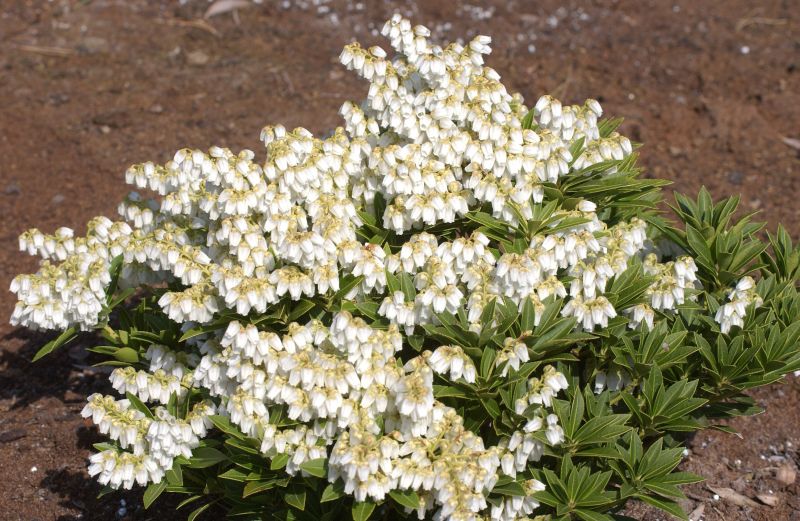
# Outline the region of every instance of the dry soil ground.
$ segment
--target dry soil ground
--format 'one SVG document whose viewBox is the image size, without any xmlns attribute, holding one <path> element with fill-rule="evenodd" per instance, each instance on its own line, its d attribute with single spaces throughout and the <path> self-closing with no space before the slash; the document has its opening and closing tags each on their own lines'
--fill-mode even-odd
<svg viewBox="0 0 800 521">
<path fill-rule="evenodd" d="M 797 140 L 800 136 L 800 39 L 797 0 L 643 1 L 560 2 L 555 0 L 509 0 L 466 4 L 445 0 L 293 2 L 266 0 L 262 4 L 202 21 L 206 0 L 195 0 L 184 6 L 165 0 L 1 0 L 0 15 L 0 286 L 6 287 L 14 274 L 35 269 L 35 261 L 17 252 L 16 236 L 31 225 L 50 231 L 63 224 L 78 229 L 94 214 L 111 215 L 126 189 L 121 176 L 129 164 L 146 160 L 166 161 L 179 146 L 206 148 L 212 144 L 259 150 L 258 131 L 268 121 L 324 132 L 338 124 L 337 110 L 345 99 L 361 97 L 365 87 L 335 62 L 340 47 L 354 38 L 372 43 L 383 20 L 397 10 L 432 28 L 438 38 L 470 37 L 477 32 L 494 36 L 495 51 L 489 63 L 529 100 L 549 91 L 571 103 L 596 96 L 609 114 L 624 115 L 627 135 L 647 145 L 640 151 L 649 175 L 671 179 L 679 190 L 691 192 L 706 184 L 716 197 L 740 192 L 745 208 L 760 209 L 772 226 L 783 221 L 796 239 L 800 230 L 800 161 Z M 85 459 L 97 434 L 77 416 L 86 394 L 102 386 L 103 377 L 88 367 L 80 349 L 62 352 L 31 367 L 28 361 L 44 337 L 0 325 L 0 466 L 4 476 L 0 497 L 0 521 L 183 519 L 169 508 L 141 511 L 137 494 L 128 494 L 123 509 L 118 496 L 95 501 L 98 488 L 84 473 Z M 797 380 L 756 393 L 767 414 L 733 423 L 742 437 L 712 432 L 696 436 L 685 468 L 707 476 L 711 484 L 730 487 L 749 497 L 768 492 L 778 497 L 776 506 L 739 507 L 723 499 L 716 501 L 702 484 L 689 489 L 688 509 L 703 508 L 705 520 L 800 520 L 798 485 L 783 486 L 773 478 L 776 467 L 795 464 L 800 443 Z M 8 317 L 13 305 L 12 295 L 0 293 L 0 317 Z M 634 517 L 653 520 L 665 517 L 635 506 L 630 512 Z"/>
</svg>

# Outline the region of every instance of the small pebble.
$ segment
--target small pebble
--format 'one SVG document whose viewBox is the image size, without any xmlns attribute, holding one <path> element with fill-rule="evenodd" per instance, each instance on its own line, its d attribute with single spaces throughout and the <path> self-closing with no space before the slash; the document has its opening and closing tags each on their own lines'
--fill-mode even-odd
<svg viewBox="0 0 800 521">
<path fill-rule="evenodd" d="M 794 466 L 790 464 L 785 464 L 778 468 L 775 476 L 777 480 L 781 483 L 785 485 L 789 485 L 793 484 L 796 480 L 796 472 Z"/>
<path fill-rule="evenodd" d="M 95 37 L 89 36 L 84 39 L 80 46 L 81 49 L 90 54 L 101 53 L 106 53 L 111 49 L 108 42 L 105 38 Z"/>
<path fill-rule="evenodd" d="M 32 466 L 30 470 L 31 473 L 34 473 L 38 471 L 38 468 L 36 466 Z"/>
<path fill-rule="evenodd" d="M 8 184 L 4 190 L 4 194 L 9 195 L 18 195 L 22 192 L 19 186 L 16 182 L 13 182 Z"/>
<path fill-rule="evenodd" d="M 206 65 L 209 61 L 209 56 L 204 52 L 200 50 L 196 50 L 190 52 L 186 54 L 187 61 L 190 65 L 199 66 Z"/>
<path fill-rule="evenodd" d="M 737 185 L 741 185 L 744 179 L 744 175 L 743 172 L 736 170 L 729 172 L 728 176 L 728 181 L 732 184 Z"/>
<path fill-rule="evenodd" d="M 750 52 L 750 47 L 745 45 L 746 46 L 742 46 L 740 49 L 741 54 L 746 55 L 748 55 Z"/>
</svg>

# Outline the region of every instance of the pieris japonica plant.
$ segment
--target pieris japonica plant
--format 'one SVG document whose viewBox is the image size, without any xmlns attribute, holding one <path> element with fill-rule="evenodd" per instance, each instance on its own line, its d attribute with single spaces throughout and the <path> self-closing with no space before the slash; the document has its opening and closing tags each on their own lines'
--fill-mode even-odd
<svg viewBox="0 0 800 521">
<path fill-rule="evenodd" d="M 701 478 L 677 470 L 687 433 L 720 425 L 720 419 L 759 411 L 744 391 L 779 380 L 800 367 L 800 298 L 797 293 L 800 253 L 782 228 L 765 243 L 750 216 L 735 217 L 736 197 L 714 204 L 706 190 L 695 200 L 677 195 L 674 221 L 660 215 L 662 181 L 640 177 L 633 144 L 616 131 L 620 121 L 604 119 L 597 100 L 569 107 L 546 95 L 529 108 L 484 63 L 491 39 L 480 35 L 465 45 L 433 46 L 427 29 L 395 15 L 382 29 L 396 55 L 351 43 L 341 52 L 341 62 L 370 83 L 366 100 L 342 105 L 344 124 L 324 140 L 301 128 L 267 127 L 262 132 L 267 156 L 218 148 L 178 151 L 166 165 L 139 164 L 126 171 L 127 182 L 157 198 L 132 193 L 118 206 L 122 220 L 93 219 L 84 238 L 63 227 L 50 236 L 34 229 L 20 237 L 21 249 L 44 257 L 38 273 L 16 277 L 10 288 L 19 298 L 11 323 L 62 333 L 39 352 L 38 358 L 82 335 L 107 362 L 115 395 L 91 395 L 83 412 L 108 438 L 90 458 L 89 473 L 108 489 L 144 486 L 146 506 L 164 492 L 182 494 L 194 517 L 214 504 L 236 519 L 431 519 L 436 520 L 613 519 L 630 499 L 639 499 L 682 518 L 679 486 Z"/>
</svg>

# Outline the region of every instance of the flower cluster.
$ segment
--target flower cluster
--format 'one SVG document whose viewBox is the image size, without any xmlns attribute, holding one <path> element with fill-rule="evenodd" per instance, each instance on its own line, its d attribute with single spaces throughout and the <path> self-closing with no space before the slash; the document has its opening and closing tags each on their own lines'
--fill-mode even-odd
<svg viewBox="0 0 800 521">
<path fill-rule="evenodd" d="M 715 315 L 715 319 L 720 325 L 720 330 L 724 333 L 728 333 L 733 326 L 743 327 L 748 307 L 752 305 L 756 307 L 763 305 L 763 300 L 756 291 L 755 286 L 755 282 L 752 277 L 747 276 L 738 281 L 735 287 L 728 294 L 728 302 L 720 306 Z"/>
<path fill-rule="evenodd" d="M 131 489 L 134 483 L 145 485 L 150 482 L 161 482 L 166 471 L 172 468 L 174 459 L 178 456 L 190 457 L 192 449 L 198 446 L 200 438 L 205 437 L 211 424 L 207 417 L 214 413 L 214 405 L 209 401 L 197 402 L 185 419 L 178 419 L 162 407 L 156 407 L 154 417 L 149 418 L 141 411 L 133 407 L 128 399 L 117 400 L 112 397 L 92 394 L 82 412 L 82 417 L 91 418 L 100 431 L 119 444 L 119 449 L 111 447 L 91 456 L 89 470 L 90 476 L 96 476 L 100 484 Z"/>
<path fill-rule="evenodd" d="M 390 58 L 383 48 L 347 45 L 339 59 L 370 83 L 365 101 L 342 105 L 343 126 L 323 140 L 301 128 L 265 127 L 266 161 L 258 163 L 253 152 L 181 150 L 162 167 L 149 162 L 129 168 L 126 182 L 161 196 L 157 201 L 132 193 L 118 208 L 123 221 L 95 218 L 82 239 L 63 227 L 50 237 L 32 229 L 20 238 L 21 249 L 45 258 L 39 273 L 15 277 L 10 288 L 19 298 L 11 323 L 37 328 L 90 330 L 107 320 L 106 296 L 112 259 L 122 256 L 120 287 L 157 286 L 162 313 L 185 331 L 207 326 L 179 347 L 152 344 L 139 365 L 114 369 L 110 381 L 117 391 L 157 405 L 149 416 L 129 400 L 93 395 L 84 411 L 116 445 L 92 457 L 90 473 L 115 488 L 160 481 L 178 456 L 189 457 L 210 428 L 209 414 L 225 415 L 269 457 L 289 455 L 286 472 L 298 476 L 309 461 L 327 457 L 329 481 L 340 481 L 356 501 L 383 501 L 391 491 L 413 491 L 421 499 L 416 514 L 444 520 L 523 520 L 539 505 L 531 495 L 545 486 L 525 475 L 525 495 L 487 501 L 501 476 L 515 478 L 565 438 L 552 404 L 569 383 L 552 365 L 526 371 L 512 405 L 515 427 L 490 444 L 455 409 L 436 397 L 434 382 L 476 384 L 481 358 L 456 342 L 412 350 L 408 341 L 443 323 L 443 316 L 458 316 L 474 335 L 501 324 L 494 307 L 499 301 L 532 312 L 537 327 L 551 301 L 564 300 L 560 312 L 577 332 L 590 333 L 622 319 L 631 329 L 652 330 L 655 316 L 672 314 L 701 288 L 692 257 L 663 255 L 648 239 L 646 222 L 638 218 L 609 220 L 607 210 L 589 199 L 568 199 L 556 205 L 547 189 L 600 163 L 627 158 L 634 148 L 625 136 L 599 130 L 600 104 L 594 100 L 571 107 L 544 95 L 529 112 L 520 96 L 509 94 L 496 71 L 484 65 L 491 39 L 480 35 L 465 45 L 437 46 L 428 41 L 429 31 L 396 15 L 382 28 L 397 56 Z M 496 338 L 495 378 L 510 379 L 528 367 L 533 355 L 527 333 Z M 618 307 L 608 285 L 636 264 L 653 280 L 642 301 Z M 724 332 L 741 323 L 748 304 L 759 301 L 751 279 L 743 279 L 716 315 Z M 531 233 L 508 248 L 489 227 L 474 227 L 449 239 L 439 232 L 471 220 L 499 222 Z M 272 328 L 271 312 L 308 304 L 321 312 Z M 626 385 L 626 373 L 598 371 L 597 390 Z M 204 396 L 183 419 L 167 411 L 171 400 L 189 403 L 195 390 Z M 275 410 L 291 420 L 289 426 L 275 421 Z M 213 329 L 221 314 L 235 318 Z"/>
</svg>

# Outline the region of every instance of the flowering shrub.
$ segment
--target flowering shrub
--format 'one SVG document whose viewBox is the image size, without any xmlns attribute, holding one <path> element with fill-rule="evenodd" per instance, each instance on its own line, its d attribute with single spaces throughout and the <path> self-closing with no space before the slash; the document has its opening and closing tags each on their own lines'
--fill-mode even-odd
<svg viewBox="0 0 800 521">
<path fill-rule="evenodd" d="M 91 395 L 83 412 L 109 438 L 90 459 L 89 473 L 108 488 L 146 486 L 146 506 L 165 491 L 182 494 L 195 509 L 190 518 L 217 503 L 236 519 L 352 519 L 519 520 L 548 515 L 555 519 L 607 520 L 634 497 L 681 517 L 679 485 L 700 479 L 678 470 L 685 435 L 731 416 L 758 412 L 745 390 L 779 380 L 800 366 L 797 281 L 800 253 L 782 228 L 764 244 L 749 216 L 735 220 L 736 197 L 714 204 L 704 189 L 696 201 L 676 196 L 677 225 L 659 216 L 662 181 L 640 178 L 633 144 L 615 130 L 620 120 L 603 120 L 597 101 L 569 107 L 546 95 L 529 110 L 483 62 L 491 40 L 484 36 L 443 48 L 427 42 L 428 30 L 396 15 L 382 29 L 398 55 L 390 60 L 380 47 L 346 46 L 340 60 L 370 83 L 367 100 L 342 106 L 345 126 L 320 140 L 304 129 L 265 128 L 266 161 L 258 164 L 253 152 L 181 150 L 164 167 L 145 162 L 126 171 L 126 182 L 161 195 L 158 201 L 132 193 L 118 208 L 123 220 L 93 219 L 84 238 L 63 227 L 50 236 L 33 229 L 20 237 L 21 248 L 44 258 L 39 272 L 14 278 L 11 289 L 19 298 L 11 323 L 63 332 L 39 351 L 38 359 L 86 331 L 98 331 L 104 343 L 90 349 L 108 358 L 111 384 L 120 396 Z"/>
</svg>

